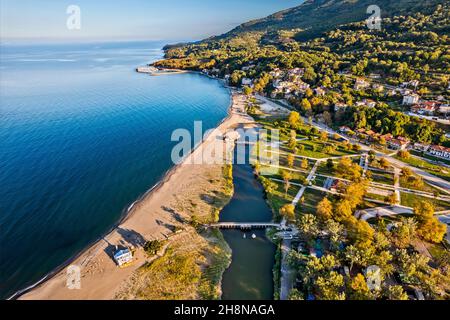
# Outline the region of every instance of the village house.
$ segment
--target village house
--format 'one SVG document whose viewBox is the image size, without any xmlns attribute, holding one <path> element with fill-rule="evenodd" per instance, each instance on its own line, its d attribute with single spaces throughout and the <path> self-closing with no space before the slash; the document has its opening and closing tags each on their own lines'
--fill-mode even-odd
<svg viewBox="0 0 450 320">
<path fill-rule="evenodd" d="M 364 99 L 360 101 L 358 101 L 356 102 L 356 106 L 366 106 L 370 108 L 372 108 L 376 106 L 376 102 L 374 100 L 368 99 Z"/>
<path fill-rule="evenodd" d="M 256 66 L 253 64 L 249 65 L 248 65 L 241 68 L 242 71 L 247 71 L 254 68 Z"/>
<path fill-rule="evenodd" d="M 335 103 L 334 107 L 334 111 L 337 112 L 340 110 L 345 110 L 348 106 L 348 105 L 342 102 L 339 102 Z"/>
<path fill-rule="evenodd" d="M 436 145 L 432 145 L 428 150 L 427 153 L 433 156 L 445 159 L 450 159 L 450 148 L 445 147 Z"/>
<path fill-rule="evenodd" d="M 414 93 L 408 93 L 403 96 L 403 99 L 402 104 L 405 105 L 413 105 L 419 102 L 420 96 Z"/>
<path fill-rule="evenodd" d="M 325 93 L 326 93 L 324 89 L 320 87 L 316 88 L 315 87 L 314 91 L 316 95 L 321 96 L 325 95 Z"/>
<path fill-rule="evenodd" d="M 339 131 L 343 133 L 347 133 L 346 134 L 350 132 L 352 132 L 351 128 L 350 128 L 347 126 L 341 126 L 340 128 L 339 126 Z"/>
<path fill-rule="evenodd" d="M 279 68 L 275 68 L 275 69 L 269 72 L 269 75 L 274 78 L 280 78 L 283 74 L 283 73 Z"/>
<path fill-rule="evenodd" d="M 394 138 L 387 141 L 388 145 L 393 149 L 398 150 L 404 150 L 408 145 L 410 141 L 406 138 L 399 136 L 396 139 Z"/>
<path fill-rule="evenodd" d="M 248 78 L 242 78 L 242 81 L 241 82 L 243 86 L 251 86 L 252 84 L 252 79 Z"/>
<path fill-rule="evenodd" d="M 441 104 L 443 105 L 439 106 L 438 111 L 439 113 L 444 114 L 446 115 L 450 113 L 450 108 L 449 104 Z"/>
<path fill-rule="evenodd" d="M 422 152 L 426 152 L 430 147 L 429 145 L 420 143 L 414 143 L 412 147 L 414 150 Z"/>
<path fill-rule="evenodd" d="M 370 86 L 370 84 L 362 78 L 357 78 L 355 83 L 354 88 L 355 90 L 359 90 L 364 89 Z"/>
<path fill-rule="evenodd" d="M 127 248 L 127 249 L 118 250 L 114 255 L 114 259 L 119 267 L 124 267 L 131 263 L 133 258 L 131 251 Z"/>
<path fill-rule="evenodd" d="M 411 111 L 415 113 L 422 114 L 433 115 L 434 113 L 437 109 L 438 103 L 434 101 L 422 101 L 421 103 L 414 105 L 411 109 Z"/>
<path fill-rule="evenodd" d="M 376 83 L 372 85 L 372 88 L 376 91 L 380 92 L 384 90 L 384 86 L 380 84 L 378 84 Z"/>
<path fill-rule="evenodd" d="M 300 81 L 296 83 L 296 85 L 299 91 L 304 92 L 311 87 L 310 86 L 310 85 L 302 81 Z"/>
<path fill-rule="evenodd" d="M 304 69 L 302 68 L 293 68 L 295 69 L 291 69 L 288 71 L 288 75 L 291 76 L 297 75 L 298 76 L 302 76 L 304 73 Z"/>
</svg>

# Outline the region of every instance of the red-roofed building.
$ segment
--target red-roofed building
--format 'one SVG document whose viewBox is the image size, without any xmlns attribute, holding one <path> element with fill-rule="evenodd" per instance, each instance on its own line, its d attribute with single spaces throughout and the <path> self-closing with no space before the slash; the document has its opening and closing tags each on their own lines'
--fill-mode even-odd
<svg viewBox="0 0 450 320">
<path fill-rule="evenodd" d="M 445 159 L 450 159 L 450 148 L 445 147 L 436 145 L 434 145 L 429 148 L 427 153 L 434 156 Z"/>
</svg>

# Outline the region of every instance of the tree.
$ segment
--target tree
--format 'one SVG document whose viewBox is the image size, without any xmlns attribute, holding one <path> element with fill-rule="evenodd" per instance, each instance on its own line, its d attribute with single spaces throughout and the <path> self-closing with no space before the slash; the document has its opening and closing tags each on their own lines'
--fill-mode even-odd
<svg viewBox="0 0 450 320">
<path fill-rule="evenodd" d="M 316 212 L 318 217 L 323 221 L 325 221 L 331 219 L 333 212 L 333 208 L 331 202 L 327 199 L 329 198 L 325 197 L 318 203 Z"/>
<path fill-rule="evenodd" d="M 155 255 L 162 247 L 162 242 L 158 240 L 152 240 L 146 242 L 143 247 L 144 251 L 149 255 Z"/>
<path fill-rule="evenodd" d="M 388 299 L 391 300 L 408 300 L 408 296 L 404 291 L 401 285 L 390 285 L 385 288 L 384 291 L 383 295 Z"/>
<path fill-rule="evenodd" d="M 320 134 L 320 140 L 323 142 L 327 142 L 328 140 L 328 133 L 324 131 L 323 130 Z"/>
<path fill-rule="evenodd" d="M 330 239 L 330 246 L 332 250 L 334 250 L 338 249 L 340 245 L 345 239 L 345 229 L 343 225 L 331 219 L 330 219 L 326 221 L 325 227 L 328 232 Z"/>
<path fill-rule="evenodd" d="M 349 295 L 351 300 L 371 300 L 374 298 L 367 284 L 367 282 L 364 276 L 360 273 L 359 273 L 353 278 L 352 278 L 349 285 L 350 289 L 350 295 Z"/>
<path fill-rule="evenodd" d="M 265 190 L 267 194 L 272 194 L 277 190 L 278 186 L 276 183 L 262 176 L 260 176 L 259 179 Z"/>
<path fill-rule="evenodd" d="M 285 218 L 288 222 L 293 222 L 295 219 L 295 206 L 291 204 L 286 204 L 280 208 L 279 211 L 280 215 Z"/>
<path fill-rule="evenodd" d="M 391 192 L 388 196 L 385 197 L 385 202 L 389 203 L 390 205 L 394 205 L 398 203 L 398 201 L 397 196 L 395 192 Z"/>
<path fill-rule="evenodd" d="M 399 248 L 405 248 L 409 246 L 414 239 L 416 235 L 417 231 L 417 222 L 412 218 L 402 218 L 400 222 L 394 224 L 390 232 L 391 237 L 394 244 Z"/>
<path fill-rule="evenodd" d="M 329 112 L 328 111 L 324 111 L 322 115 L 324 122 L 329 126 L 333 125 L 332 124 L 332 118 Z"/>
<path fill-rule="evenodd" d="M 251 95 L 252 93 L 252 88 L 248 87 L 249 86 L 244 86 L 243 89 L 243 93 L 247 96 Z"/>
<path fill-rule="evenodd" d="M 343 276 L 335 271 L 331 271 L 328 275 L 324 276 L 319 276 L 316 281 L 317 293 L 317 298 L 320 300 L 345 300 L 345 293 L 341 291 L 344 284 L 344 280 Z"/>
<path fill-rule="evenodd" d="M 291 172 L 287 171 L 288 170 L 283 170 L 282 173 L 282 178 L 284 182 L 285 195 L 287 195 L 288 189 L 289 191 L 290 183 L 291 178 L 292 180 L 292 176 Z"/>
<path fill-rule="evenodd" d="M 326 164 L 327 168 L 331 170 L 334 169 L 334 163 L 332 159 L 328 158 Z"/>
<path fill-rule="evenodd" d="M 292 150 L 294 150 L 297 145 L 297 135 L 295 130 L 291 130 L 290 133 L 290 137 L 288 141 L 288 147 Z"/>
<path fill-rule="evenodd" d="M 298 129 L 302 123 L 303 122 L 301 117 L 299 113 L 295 111 L 291 111 L 293 112 L 290 112 L 288 120 L 289 123 L 291 128 L 294 129 Z"/>
<path fill-rule="evenodd" d="M 303 169 L 307 169 L 309 165 L 308 160 L 305 158 L 304 157 L 301 161 L 300 167 Z"/>
<path fill-rule="evenodd" d="M 351 180 L 356 180 L 360 178 L 362 174 L 362 169 L 358 164 L 354 163 L 353 163 L 351 159 L 347 157 L 342 157 L 338 163 L 336 168 L 336 172 L 340 177 L 345 178 Z"/>
<path fill-rule="evenodd" d="M 302 98 L 301 105 L 301 110 L 306 114 L 310 114 L 311 110 L 311 104 L 308 99 L 304 98 L 303 100 Z"/>
<path fill-rule="evenodd" d="M 398 156 L 402 159 L 406 159 L 406 160 L 410 158 L 410 153 L 406 150 L 399 150 L 397 153 Z"/>
<path fill-rule="evenodd" d="M 389 161 L 384 158 L 382 158 L 381 157 L 380 162 L 381 167 L 385 169 L 389 167 L 390 165 Z"/>
<path fill-rule="evenodd" d="M 408 178 L 409 177 L 413 175 L 413 174 L 412 170 L 408 167 L 403 167 L 401 171 L 402 175 Z"/>
<path fill-rule="evenodd" d="M 426 201 L 418 201 L 415 205 L 413 210 L 414 212 L 414 216 L 418 223 L 418 233 L 420 237 L 427 241 L 435 243 L 441 243 L 446 233 L 446 225 L 440 222 L 434 215 L 434 207 L 430 202 Z"/>
<path fill-rule="evenodd" d="M 317 220 L 315 216 L 311 214 L 303 214 L 305 215 L 301 215 L 298 225 L 299 229 L 307 238 L 311 239 L 317 236 L 318 232 L 319 232 L 319 228 Z"/>
<path fill-rule="evenodd" d="M 352 210 L 352 206 L 350 202 L 344 199 L 339 201 L 336 205 L 334 209 L 333 218 L 337 221 L 342 221 L 349 217 L 353 214 Z"/>
<path fill-rule="evenodd" d="M 292 153 L 288 154 L 287 159 L 287 163 L 289 168 L 293 168 L 294 164 L 294 160 L 295 160 L 294 154 L 290 154 Z"/>
</svg>

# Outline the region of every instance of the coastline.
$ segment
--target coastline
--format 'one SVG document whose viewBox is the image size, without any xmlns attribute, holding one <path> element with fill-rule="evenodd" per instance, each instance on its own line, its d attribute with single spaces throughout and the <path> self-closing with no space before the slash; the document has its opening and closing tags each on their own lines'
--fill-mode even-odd
<svg viewBox="0 0 450 320">
<path fill-rule="evenodd" d="M 151 240 L 156 239 L 172 241 L 172 234 L 156 223 L 142 232 L 138 226 L 143 225 L 143 221 L 149 218 L 165 221 L 166 223 L 173 222 L 170 216 L 152 213 L 145 210 L 150 205 L 158 201 L 162 194 L 172 189 L 173 185 L 182 185 L 185 177 L 190 179 L 189 172 L 193 167 L 197 167 L 193 174 L 205 173 L 207 169 L 200 169 L 195 165 L 187 163 L 197 157 L 203 148 L 215 141 L 213 135 L 218 130 L 222 133 L 236 125 L 251 121 L 242 115 L 242 110 L 246 111 L 244 106 L 235 100 L 237 93 L 229 89 L 231 98 L 228 114 L 204 140 L 193 148 L 183 162 L 175 165 L 165 173 L 162 179 L 124 210 L 121 219 L 106 233 L 94 241 L 79 253 L 51 272 L 36 283 L 16 293 L 9 299 L 112 299 L 115 295 L 110 291 L 116 292 L 121 283 L 131 276 L 133 272 L 139 268 L 141 264 L 140 259 L 148 263 L 148 259 L 139 247 L 135 255 L 137 261 L 130 267 L 122 269 L 116 267 L 113 261 L 106 254 L 105 242 L 110 245 L 122 239 L 117 234 L 118 230 L 126 230 L 145 235 L 145 239 Z M 89 273 L 82 276 L 82 283 L 87 282 L 83 278 L 92 278 L 88 275 L 103 273 L 103 278 L 111 278 L 111 275 L 105 276 L 108 271 L 119 276 L 113 276 L 115 284 L 109 285 L 108 293 L 103 290 L 97 290 L 86 295 L 80 294 L 81 290 L 70 290 L 65 287 L 65 268 L 71 264 L 79 264 L 84 270 L 88 269 Z M 97 283 L 96 287 L 105 287 L 104 282 L 112 282 L 107 279 L 97 279 L 93 278 L 90 282 Z M 100 259 L 99 265 L 105 264 L 108 266 L 91 267 Z M 159 203 L 161 208 L 165 202 L 161 199 Z"/>
</svg>

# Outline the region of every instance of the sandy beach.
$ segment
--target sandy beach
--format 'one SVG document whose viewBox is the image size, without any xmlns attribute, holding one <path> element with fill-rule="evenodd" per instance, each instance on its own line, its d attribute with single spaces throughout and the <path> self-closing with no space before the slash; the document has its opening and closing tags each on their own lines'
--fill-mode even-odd
<svg viewBox="0 0 450 320">
<path fill-rule="evenodd" d="M 252 123 L 253 119 L 245 114 L 245 97 L 233 91 L 232 96 L 233 101 L 227 118 L 180 164 L 174 167 L 166 176 L 160 184 L 135 204 L 124 219 L 114 230 L 83 252 L 69 264 L 81 267 L 81 289 L 69 289 L 66 284 L 67 278 L 67 272 L 66 267 L 21 296 L 18 299 L 99 299 L 134 298 L 134 294 L 130 290 L 130 282 L 139 268 L 146 263 L 158 258 L 158 256 L 148 257 L 142 247 L 145 241 L 156 239 L 165 241 L 165 245 L 160 254 L 164 253 L 164 249 L 176 243 L 202 243 L 206 239 L 196 239 L 196 234 L 188 223 L 192 215 L 200 213 L 210 214 L 212 209 L 212 197 L 223 188 L 222 181 L 222 164 L 192 164 L 200 163 L 204 150 L 230 147 L 221 138 L 224 133 L 239 126 Z M 129 267 L 119 268 L 111 257 L 117 246 L 135 247 L 134 261 Z M 184 230 L 177 233 L 173 231 L 175 226 Z M 194 293 L 187 298 L 199 298 Z"/>
</svg>

